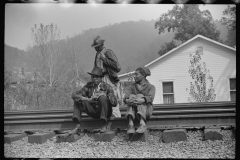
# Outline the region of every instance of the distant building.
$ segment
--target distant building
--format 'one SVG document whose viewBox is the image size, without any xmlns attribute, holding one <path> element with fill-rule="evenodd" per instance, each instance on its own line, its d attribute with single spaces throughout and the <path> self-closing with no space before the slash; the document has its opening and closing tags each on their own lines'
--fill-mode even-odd
<svg viewBox="0 0 240 160">
<path fill-rule="evenodd" d="M 151 62 L 144 66 L 149 68 L 151 72 L 151 76 L 147 77 L 147 78 L 151 84 L 155 85 L 156 89 L 156 93 L 155 98 L 153 104 L 176 103 L 188 103 L 187 99 L 189 96 L 189 91 L 186 91 L 186 88 L 190 89 L 190 82 L 193 81 L 188 72 L 190 64 L 190 54 L 194 55 L 197 49 L 201 55 L 201 62 L 206 62 L 206 67 L 210 70 L 210 74 L 213 78 L 213 84 L 215 91 L 216 97 L 215 101 L 236 101 L 236 49 L 200 35 L 198 35 L 175 48 Z M 128 81 L 128 74 L 135 71 L 119 75 L 119 78 L 122 83 Z"/>
<path fill-rule="evenodd" d="M 26 78 L 25 79 L 28 85 L 28 87 L 33 87 L 32 85 L 35 79 L 34 74 L 33 72 L 25 72 L 24 77 L 21 73 L 21 70 L 20 69 L 16 69 L 16 70 L 12 72 L 12 83 L 11 87 L 15 88 L 17 83 L 18 84 L 19 84 L 22 78 Z M 82 79 L 84 78 L 77 77 L 79 78 L 75 78 L 70 82 L 71 84 L 74 83 L 73 85 L 77 88 L 82 87 L 86 84 L 87 84 L 86 80 Z M 42 81 L 40 77 L 38 76 L 37 75 L 37 79 L 39 83 L 38 84 L 42 86 L 44 86 L 49 85 L 46 82 Z"/>
</svg>

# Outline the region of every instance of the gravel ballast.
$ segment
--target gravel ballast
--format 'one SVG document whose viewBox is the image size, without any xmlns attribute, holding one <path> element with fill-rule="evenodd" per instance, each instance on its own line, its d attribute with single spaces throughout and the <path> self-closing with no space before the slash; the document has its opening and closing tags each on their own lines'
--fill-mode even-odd
<svg viewBox="0 0 240 160">
<path fill-rule="evenodd" d="M 209 141 L 211 140 L 204 141 L 203 136 L 203 131 L 199 130 L 195 131 L 187 131 L 187 141 L 183 141 L 168 143 L 162 143 L 162 131 L 153 130 L 149 131 L 148 138 L 148 142 L 142 142 L 138 141 L 134 142 L 128 142 L 128 136 L 125 131 L 121 131 L 115 136 L 111 142 L 94 142 L 94 134 L 90 133 L 85 134 L 81 139 L 76 142 L 72 143 L 64 142 L 60 143 L 56 143 L 56 136 L 48 140 L 43 144 L 32 144 L 28 143 L 28 138 L 26 137 L 21 140 L 14 142 L 10 144 L 4 144 L 4 156 L 8 158 L 203 158 L 207 159 L 210 158 L 235 159 L 235 139 L 230 137 L 232 136 L 232 130 L 222 130 L 220 131 L 223 136 L 223 140 Z"/>
</svg>

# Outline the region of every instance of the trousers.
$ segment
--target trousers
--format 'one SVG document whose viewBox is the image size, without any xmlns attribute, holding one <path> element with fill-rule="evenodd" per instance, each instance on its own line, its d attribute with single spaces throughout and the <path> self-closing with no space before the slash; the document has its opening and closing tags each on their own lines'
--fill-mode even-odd
<svg viewBox="0 0 240 160">
<path fill-rule="evenodd" d="M 108 99 L 106 96 L 102 95 L 97 99 L 96 103 L 90 103 L 90 102 L 85 100 L 85 101 L 78 102 L 74 101 L 73 114 L 72 120 L 76 123 L 80 124 L 80 123 L 82 116 L 82 112 L 84 112 L 89 116 L 92 118 L 97 119 L 99 119 L 107 121 L 107 119 L 111 117 L 112 113 L 112 108 Z"/>
<path fill-rule="evenodd" d="M 153 107 L 151 105 L 147 106 L 146 104 L 139 104 L 141 105 L 131 106 L 133 105 L 128 105 L 127 108 L 127 112 L 125 116 L 128 120 L 128 116 L 131 115 L 133 117 L 133 121 L 136 117 L 139 121 L 141 117 L 146 123 L 149 118 L 150 120 L 151 114 L 152 116 Z"/>
</svg>

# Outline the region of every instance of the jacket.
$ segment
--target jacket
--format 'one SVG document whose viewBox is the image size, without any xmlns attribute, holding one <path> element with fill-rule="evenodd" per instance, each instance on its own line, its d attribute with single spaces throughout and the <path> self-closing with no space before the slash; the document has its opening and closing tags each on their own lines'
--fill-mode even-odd
<svg viewBox="0 0 240 160">
<path fill-rule="evenodd" d="M 108 74 L 110 81 L 114 84 L 118 82 L 119 80 L 117 73 L 120 72 L 121 68 L 121 67 L 116 56 L 113 51 L 109 49 L 105 49 L 104 53 L 102 53 L 106 56 L 105 57 L 103 61 L 103 66 L 106 70 L 104 74 Z M 97 55 L 96 53 L 94 65 L 95 67 L 97 66 L 96 62 L 97 56 Z"/>
<path fill-rule="evenodd" d="M 125 96 L 124 97 L 123 102 L 126 103 L 126 99 L 128 99 L 133 93 L 133 95 L 137 95 L 141 94 L 144 96 L 140 96 L 145 99 L 145 103 L 142 103 L 147 106 L 147 114 L 152 113 L 153 109 L 153 105 L 152 103 L 154 99 L 156 90 L 154 85 L 150 84 L 148 80 L 146 80 L 146 82 L 142 89 L 140 90 L 137 85 L 138 84 L 134 83 L 130 84 L 130 86 L 126 88 Z"/>
<path fill-rule="evenodd" d="M 93 96 L 94 88 L 93 82 L 89 82 L 79 90 L 75 92 L 72 93 L 72 98 L 74 101 L 78 101 L 79 96 L 81 96 L 89 98 Z M 100 92 L 104 92 L 106 95 L 112 107 L 116 107 L 117 105 L 117 99 L 111 86 L 108 84 L 104 82 L 100 82 L 99 86 L 99 90 Z"/>
</svg>

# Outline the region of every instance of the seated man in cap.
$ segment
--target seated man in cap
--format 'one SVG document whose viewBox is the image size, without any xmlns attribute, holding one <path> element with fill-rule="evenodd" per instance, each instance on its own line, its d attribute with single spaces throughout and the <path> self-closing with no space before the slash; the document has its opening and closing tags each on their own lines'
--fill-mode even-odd
<svg viewBox="0 0 240 160">
<path fill-rule="evenodd" d="M 83 112 L 84 112 L 91 117 L 95 119 L 100 119 L 102 120 L 104 125 L 101 129 L 101 132 L 106 132 L 107 130 L 107 119 L 111 117 L 112 113 L 112 107 L 116 107 L 117 105 L 117 100 L 114 94 L 112 87 L 108 84 L 104 82 L 102 82 L 103 75 L 102 70 L 101 68 L 95 67 L 90 74 L 91 76 L 91 82 L 89 82 L 78 91 L 72 93 L 72 98 L 74 101 L 74 105 L 73 116 L 72 118 L 75 123 L 77 123 L 77 127 L 70 132 L 73 134 L 77 133 L 80 128 L 80 124 L 82 113 Z"/>
<path fill-rule="evenodd" d="M 120 104 L 122 102 L 122 98 L 120 92 L 120 88 L 119 90 L 120 85 L 117 73 L 120 72 L 121 68 L 121 67 L 116 56 L 113 51 L 104 47 L 104 40 L 99 36 L 98 36 L 94 38 L 93 43 L 90 47 L 94 47 L 97 52 L 96 53 L 94 64 L 95 67 L 99 67 L 103 69 L 103 72 L 104 76 L 103 81 L 107 83 L 112 86 L 115 94 Z M 116 117 L 121 117 L 121 114 L 119 108 L 119 104 L 117 104 L 117 106 L 112 108 L 113 110 L 113 116 Z"/>
<path fill-rule="evenodd" d="M 149 82 L 146 78 L 146 76 L 150 76 L 150 74 L 151 74 L 149 69 L 145 67 L 140 67 L 135 71 L 134 75 L 135 83 L 131 84 L 126 90 L 126 92 L 123 100 L 127 105 L 127 109 L 126 118 L 128 119 L 129 123 L 127 133 L 135 133 L 135 129 L 133 122 L 134 118 L 136 117 L 140 122 L 139 128 L 136 131 L 138 133 L 143 133 L 147 130 L 146 123 L 148 119 L 149 119 L 152 114 L 153 107 L 152 103 L 154 99 L 155 93 L 155 86 L 149 83 Z"/>
</svg>

